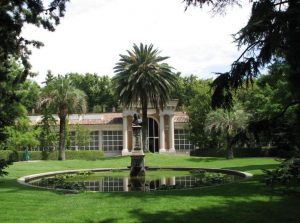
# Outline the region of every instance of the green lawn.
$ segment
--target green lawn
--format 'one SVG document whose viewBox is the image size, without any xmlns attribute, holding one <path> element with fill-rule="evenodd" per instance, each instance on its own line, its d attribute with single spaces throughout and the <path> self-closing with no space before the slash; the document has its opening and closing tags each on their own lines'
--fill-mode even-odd
<svg viewBox="0 0 300 223">
<path fill-rule="evenodd" d="M 300 213 L 300 200 L 299 194 L 291 192 L 287 194 L 280 191 L 273 191 L 265 186 L 262 180 L 262 169 L 271 169 L 276 167 L 278 162 L 271 158 L 248 158 L 229 160 L 218 158 L 198 158 L 182 156 L 154 155 L 149 153 L 146 157 L 146 166 L 172 166 L 226 168 L 247 171 L 256 175 L 251 179 L 237 183 L 211 188 L 207 188 L 170 192 L 166 191 L 146 193 L 92 193 L 64 194 L 60 192 L 32 188 L 19 185 L 16 181 L 18 177 L 30 174 L 58 170 L 110 167 L 125 167 L 129 165 L 129 157 L 106 158 L 96 161 L 52 161 L 22 162 L 16 163 L 8 169 L 9 175 L 0 179 L 0 222 L 6 223 L 11 222 L 29 223 L 38 222 L 71 222 L 96 223 L 131 222 L 154 223 L 166 222 L 171 223 L 184 222 L 191 223 L 195 222 L 212 223 L 252 223 L 257 222 L 262 223 L 266 222 L 275 223 L 292 223 L 298 221 Z"/>
</svg>

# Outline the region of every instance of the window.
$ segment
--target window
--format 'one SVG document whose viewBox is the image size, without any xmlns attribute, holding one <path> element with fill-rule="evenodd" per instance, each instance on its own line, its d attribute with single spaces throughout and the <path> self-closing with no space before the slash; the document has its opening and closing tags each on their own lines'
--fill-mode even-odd
<svg viewBox="0 0 300 223">
<path fill-rule="evenodd" d="M 103 151 L 118 151 L 122 150 L 123 144 L 123 135 L 122 131 L 103 131 Z"/>
<path fill-rule="evenodd" d="M 174 140 L 175 150 L 178 151 L 189 151 L 194 149 L 196 147 L 188 140 L 189 135 L 188 131 L 187 131 L 184 129 L 175 129 L 174 134 Z"/>
<path fill-rule="evenodd" d="M 69 149 L 74 150 L 78 149 L 77 148 L 76 141 L 76 132 L 75 131 L 71 131 L 70 134 L 70 145 Z"/>
<path fill-rule="evenodd" d="M 76 131 L 71 131 L 70 134 L 70 144 L 69 149 L 74 150 L 78 150 L 76 149 L 83 150 L 99 150 L 99 131 L 91 131 L 89 134 L 89 139 L 86 139 L 86 145 L 83 145 L 79 146 L 77 142 L 78 142 L 78 139 Z"/>
<path fill-rule="evenodd" d="M 90 134 L 90 140 L 88 148 L 85 149 L 94 150 L 99 150 L 99 131 L 91 131 Z"/>
</svg>

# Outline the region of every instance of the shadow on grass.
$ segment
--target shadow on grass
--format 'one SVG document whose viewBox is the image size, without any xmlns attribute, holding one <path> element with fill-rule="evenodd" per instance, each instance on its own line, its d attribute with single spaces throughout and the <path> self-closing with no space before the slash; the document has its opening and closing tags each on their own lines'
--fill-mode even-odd
<svg viewBox="0 0 300 223">
<path fill-rule="evenodd" d="M 192 223 L 196 222 L 215 223 L 237 223 L 270 222 L 274 223 L 276 222 L 281 223 L 285 222 L 294 223 L 298 222 L 300 206 L 296 199 L 290 197 L 279 201 L 278 200 L 260 201 L 228 201 L 216 207 L 200 208 L 195 208 L 189 211 L 182 211 L 178 210 L 162 211 L 152 213 L 146 210 L 138 209 L 130 211 L 132 218 L 137 220 L 135 222 L 146 223 L 160 222 L 169 223 L 185 223 L 187 222 Z"/>
<path fill-rule="evenodd" d="M 154 211 L 145 207 L 136 208 L 127 210 L 128 216 L 129 219 L 122 219 L 124 220 L 110 218 L 103 220 L 89 220 L 85 223 L 103 223 L 126 222 L 153 223 L 159 222 L 160 223 L 196 223 L 200 222 L 207 223 L 251 223 L 255 222 L 270 223 L 297 223 L 300 216 L 300 208 L 299 197 L 292 196 L 274 197 L 270 196 L 269 198 L 262 199 L 257 197 L 248 200 L 247 197 L 239 199 L 231 198 L 221 199 L 219 203 L 215 202 L 213 204 L 209 203 L 206 205 L 196 203 L 190 209 L 186 209 L 183 202 L 181 207 L 179 206 L 175 208 L 173 207 L 169 209 L 167 202 L 160 211 Z"/>
</svg>

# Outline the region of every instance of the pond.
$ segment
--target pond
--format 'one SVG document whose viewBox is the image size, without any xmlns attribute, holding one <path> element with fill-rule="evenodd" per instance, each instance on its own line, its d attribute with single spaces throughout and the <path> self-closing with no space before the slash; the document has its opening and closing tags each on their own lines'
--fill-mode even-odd
<svg viewBox="0 0 300 223">
<path fill-rule="evenodd" d="M 42 174 L 35 176 L 24 177 L 24 184 L 30 185 L 36 187 L 40 187 L 50 189 L 82 191 L 107 192 L 125 192 L 140 191 L 145 192 L 152 191 L 175 190 L 196 188 L 226 184 L 238 181 L 248 176 L 241 172 L 229 170 L 215 169 L 175 168 L 166 169 L 166 168 L 153 169 L 148 169 L 145 176 L 135 177 L 131 177 L 129 170 L 120 169 L 100 170 L 96 170 L 72 171 L 60 173 Z"/>
</svg>

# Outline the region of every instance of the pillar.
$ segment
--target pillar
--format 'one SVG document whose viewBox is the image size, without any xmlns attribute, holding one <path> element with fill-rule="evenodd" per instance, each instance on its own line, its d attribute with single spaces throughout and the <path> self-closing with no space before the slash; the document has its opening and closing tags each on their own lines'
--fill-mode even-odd
<svg viewBox="0 0 300 223">
<path fill-rule="evenodd" d="M 127 120 L 127 116 L 123 116 L 123 144 L 122 155 L 127 155 L 129 154 L 128 147 L 128 132 L 127 128 L 128 124 Z"/>
<path fill-rule="evenodd" d="M 169 147 L 170 145 L 169 150 L 169 152 L 175 152 L 174 143 L 174 116 L 175 115 L 171 114 L 169 116 Z"/>
<path fill-rule="evenodd" d="M 129 186 L 129 181 L 128 177 L 124 177 L 123 180 L 123 191 L 127 191 L 125 192 L 129 191 L 128 184 Z"/>
<path fill-rule="evenodd" d="M 165 132 L 164 127 L 165 129 L 164 120 L 164 115 L 162 114 L 160 114 L 160 127 L 159 129 L 160 133 L 160 137 L 159 141 L 160 139 L 159 143 L 160 141 L 159 153 L 162 153 L 166 152 L 165 147 Z"/>
</svg>

